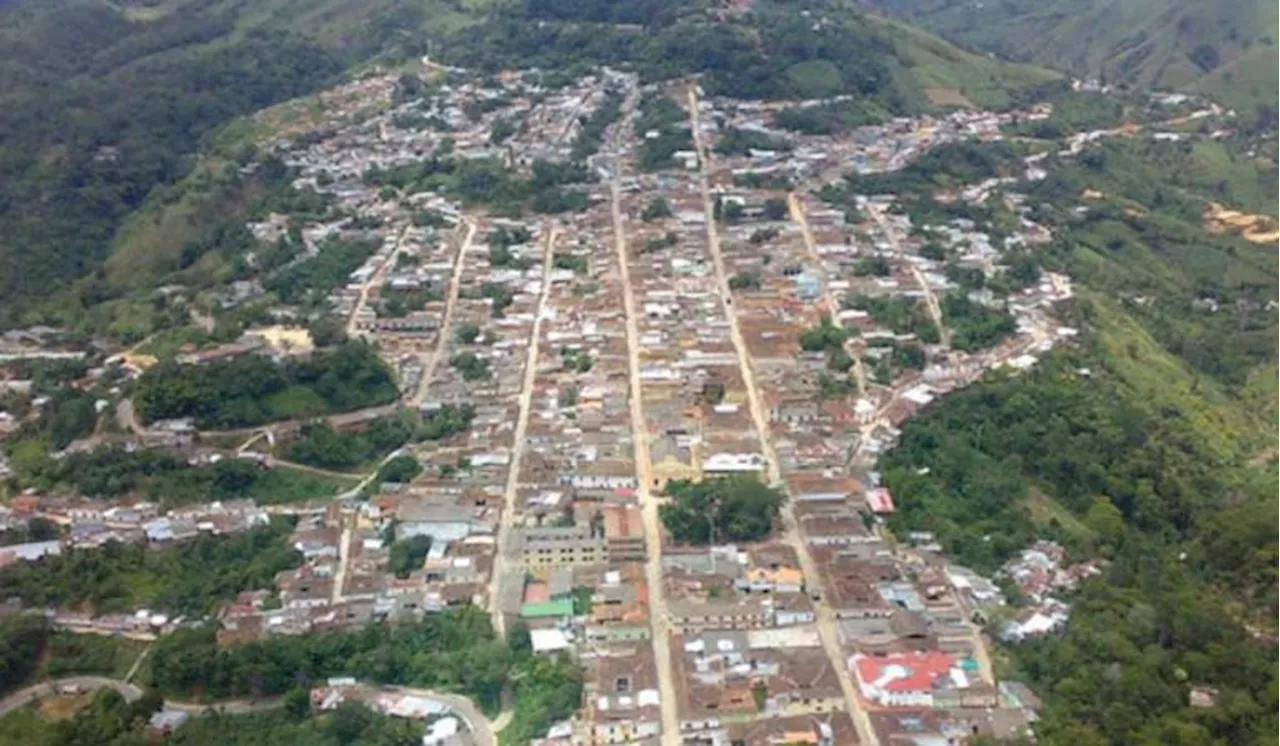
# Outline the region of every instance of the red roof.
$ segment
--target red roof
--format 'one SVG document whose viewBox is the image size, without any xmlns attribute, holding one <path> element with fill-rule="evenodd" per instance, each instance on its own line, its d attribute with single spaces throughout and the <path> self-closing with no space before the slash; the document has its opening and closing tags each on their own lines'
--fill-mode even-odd
<svg viewBox="0 0 1280 746">
<path fill-rule="evenodd" d="M 887 488 L 879 487 L 868 491 L 866 497 L 866 502 L 873 512 L 878 513 L 893 513 L 896 509 L 890 492 Z"/>
<path fill-rule="evenodd" d="M 889 692 L 931 692 L 934 680 L 947 675 L 956 664 L 956 657 L 938 651 L 904 653 L 883 657 L 854 656 L 858 676 L 862 681 Z"/>
<path fill-rule="evenodd" d="M 535 582 L 525 586 L 524 603 L 530 604 L 539 603 L 544 603 L 550 601 L 550 589 L 547 584 L 539 582 Z"/>
</svg>

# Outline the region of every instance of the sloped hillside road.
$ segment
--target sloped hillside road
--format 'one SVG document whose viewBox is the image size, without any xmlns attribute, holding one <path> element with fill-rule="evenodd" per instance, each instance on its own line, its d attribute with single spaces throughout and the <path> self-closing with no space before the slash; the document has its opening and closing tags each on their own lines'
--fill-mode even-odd
<svg viewBox="0 0 1280 746">
<path fill-rule="evenodd" d="M 128 701 L 136 701 L 142 697 L 142 688 L 122 680 L 96 676 L 74 676 L 39 683 L 14 692 L 0 700 L 0 718 L 40 699 L 72 691 L 84 692 L 107 688 L 114 689 Z M 445 704 L 470 727 L 476 746 L 497 746 L 496 732 L 511 719 L 508 709 L 491 722 L 471 699 L 460 695 L 432 690 L 393 686 L 378 686 L 379 690 L 391 693 L 429 697 Z M 273 709 L 283 705 L 283 697 L 275 697 L 253 700 L 228 700 L 210 703 L 197 703 L 165 700 L 165 708 L 198 715 L 207 713 L 244 714 Z"/>
</svg>

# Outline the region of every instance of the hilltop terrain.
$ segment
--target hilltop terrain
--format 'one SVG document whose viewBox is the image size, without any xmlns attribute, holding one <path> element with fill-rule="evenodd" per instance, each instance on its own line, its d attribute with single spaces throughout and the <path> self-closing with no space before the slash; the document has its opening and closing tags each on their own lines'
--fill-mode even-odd
<svg viewBox="0 0 1280 746">
<path fill-rule="evenodd" d="M 972 0 L 863 0 L 866 4 L 909 20 L 957 42 L 1011 59 L 1023 60 L 1116 84 L 1200 92 L 1249 114 L 1264 106 L 1274 120 L 1277 79 L 1277 4 L 1265 0 L 1006 0 L 997 3 Z"/>
<path fill-rule="evenodd" d="M 447 61 L 488 69 L 542 64 L 551 67 L 606 63 L 640 68 L 651 79 L 707 70 L 740 96 L 817 96 L 854 91 L 867 98 L 863 117 L 915 111 L 930 105 L 930 95 L 987 105 L 1008 105 L 1010 93 L 1054 76 L 1046 71 L 990 61 L 919 33 L 879 22 L 865 26 L 847 12 L 827 30 L 813 30 L 794 11 L 760 3 L 755 16 L 731 18 L 701 2 L 658 2 L 637 5 L 614 20 L 610 4 L 516 3 L 487 16 L 488 2 L 354 3 L 337 0 L 249 3 L 233 0 L 196 0 L 122 6 L 85 0 L 47 4 L 17 0 L 0 8 L 0 194 L 0 321 L 12 325 L 38 300 L 68 289 L 49 310 L 58 312 L 99 305 L 122 294 L 118 274 L 101 269 L 116 253 L 128 258 L 130 285 L 156 281 L 158 271 L 187 268 L 199 255 L 177 256 L 183 244 L 199 240 L 201 214 L 163 222 L 163 237 L 138 235 L 135 213 L 152 211 L 146 203 L 183 198 L 164 189 L 193 171 L 193 155 L 214 130 L 234 118 L 337 81 L 344 70 L 377 60 L 399 62 L 431 51 Z M 248 197 L 226 194 L 217 210 L 236 209 Z M 765 50 L 752 50 L 751 37 L 766 31 Z"/>
</svg>

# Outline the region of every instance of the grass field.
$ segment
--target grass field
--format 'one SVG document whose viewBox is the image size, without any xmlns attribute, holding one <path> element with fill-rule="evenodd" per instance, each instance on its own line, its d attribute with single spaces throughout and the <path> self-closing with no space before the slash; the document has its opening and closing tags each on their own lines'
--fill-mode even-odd
<svg viewBox="0 0 1280 746">
<path fill-rule="evenodd" d="M 250 489 L 247 496 L 262 505 L 275 505 L 308 502 L 332 497 L 355 484 L 358 478 L 354 476 L 349 480 L 331 478 L 284 468 L 276 468 L 262 474 Z"/>
<path fill-rule="evenodd" d="M 38 674 L 37 679 L 54 679 L 77 674 L 92 674 L 123 679 L 137 659 L 147 647 L 148 643 L 121 637 L 90 634 L 75 634 L 67 632 L 53 632 L 50 637 L 48 646 Z"/>
</svg>

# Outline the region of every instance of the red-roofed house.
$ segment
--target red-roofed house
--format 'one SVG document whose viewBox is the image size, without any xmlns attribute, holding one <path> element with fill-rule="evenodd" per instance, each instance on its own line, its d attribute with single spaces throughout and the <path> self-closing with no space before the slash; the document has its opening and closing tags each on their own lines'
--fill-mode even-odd
<svg viewBox="0 0 1280 746">
<path fill-rule="evenodd" d="M 867 505 L 874 513 L 881 514 L 893 513 L 895 508 L 891 493 L 887 488 L 878 487 L 867 491 L 866 498 Z"/>
<path fill-rule="evenodd" d="M 968 675 L 959 667 L 954 656 L 937 651 L 920 652 L 914 651 L 886 656 L 854 655 L 851 660 L 863 698 L 889 707 L 933 707 L 935 692 L 942 690 L 968 689 L 970 683 Z"/>
</svg>

